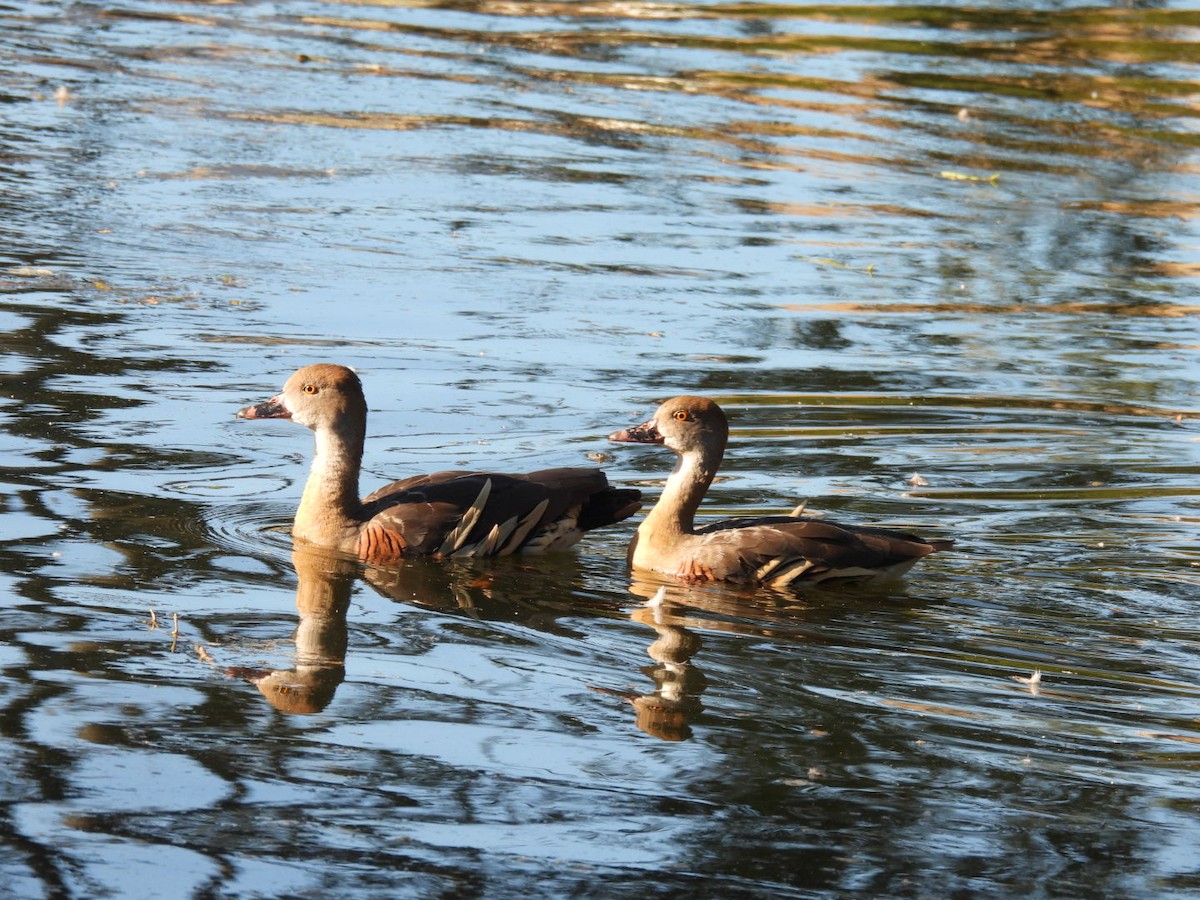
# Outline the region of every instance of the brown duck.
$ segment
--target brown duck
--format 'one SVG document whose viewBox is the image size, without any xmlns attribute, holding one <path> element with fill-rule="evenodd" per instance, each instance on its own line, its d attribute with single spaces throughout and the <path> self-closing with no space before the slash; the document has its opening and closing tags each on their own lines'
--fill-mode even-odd
<svg viewBox="0 0 1200 900">
<path fill-rule="evenodd" d="M 237 411 L 237 418 L 289 418 L 315 431 L 315 457 L 293 524 L 293 537 L 310 544 L 340 550 L 372 563 L 384 563 L 410 556 L 497 556 L 562 549 L 577 543 L 585 531 L 621 521 L 640 509 L 640 491 L 610 487 L 602 471 L 591 468 L 558 468 L 523 474 L 447 471 L 407 478 L 384 486 L 359 500 L 358 485 L 366 429 L 367 409 L 359 377 L 348 367 L 317 363 L 294 372 L 277 397 Z"/>
<path fill-rule="evenodd" d="M 629 551 L 632 566 L 667 574 L 689 581 L 725 581 L 782 586 L 836 579 L 881 579 L 899 576 L 925 555 L 951 547 L 952 541 L 923 539 L 915 535 L 881 528 L 837 525 L 832 522 L 788 516 L 747 517 L 721 521 L 696 529 L 694 516 L 723 458 L 728 436 L 728 420 L 714 401 L 699 396 L 681 396 L 665 402 L 647 423 L 611 434 L 611 441 L 664 444 L 680 457 L 658 501 L 640 525 Z"/>
</svg>

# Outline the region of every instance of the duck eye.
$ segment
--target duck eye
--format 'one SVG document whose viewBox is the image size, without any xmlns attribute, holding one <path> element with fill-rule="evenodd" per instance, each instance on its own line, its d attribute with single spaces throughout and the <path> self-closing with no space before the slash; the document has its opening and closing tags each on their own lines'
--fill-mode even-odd
<svg viewBox="0 0 1200 900">
<path fill-rule="evenodd" d="M 680 421 L 687 421 L 689 417 L 688 411 L 681 409 L 675 411 L 672 415 L 675 420 Z"/>
<path fill-rule="evenodd" d="M 319 392 L 316 384 L 309 383 L 304 385 L 302 389 L 305 394 L 313 395 Z"/>
</svg>

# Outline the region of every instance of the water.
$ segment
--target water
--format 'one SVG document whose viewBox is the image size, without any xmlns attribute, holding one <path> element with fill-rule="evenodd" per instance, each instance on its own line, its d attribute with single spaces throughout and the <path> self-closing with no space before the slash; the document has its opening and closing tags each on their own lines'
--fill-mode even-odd
<svg viewBox="0 0 1200 900">
<path fill-rule="evenodd" d="M 1196 12 L 1181 5 L 820 6 L 622 3 L 132 3 L 21 3 L 0 9 L 0 321 L 3 325 L 0 670 L 0 885 L 18 897 L 513 896 L 1190 896 L 1200 888 L 1198 438 Z M 322 359 L 358 367 L 372 408 L 363 486 L 446 466 L 518 470 L 603 461 L 612 481 L 655 494 L 671 463 L 658 448 L 607 445 L 607 433 L 641 421 L 664 396 L 709 393 L 731 413 L 734 440 L 705 514 L 809 510 L 844 520 L 900 524 L 960 542 L 890 588 L 774 593 L 669 584 L 662 607 L 646 605 L 661 583 L 630 580 L 623 559 L 633 523 L 592 535 L 574 552 L 550 558 L 349 571 L 292 551 L 287 535 L 311 440 L 291 423 L 234 421 L 235 409 L 273 394 L 295 367 Z"/>
</svg>

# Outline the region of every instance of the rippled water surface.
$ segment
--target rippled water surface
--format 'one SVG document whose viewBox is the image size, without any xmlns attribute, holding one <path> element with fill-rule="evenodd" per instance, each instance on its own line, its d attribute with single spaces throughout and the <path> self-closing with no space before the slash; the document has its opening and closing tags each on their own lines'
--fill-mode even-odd
<svg viewBox="0 0 1200 900">
<path fill-rule="evenodd" d="M 0 660 L 0 884 L 17 897 L 1193 896 L 1200 888 L 1200 367 L 1200 230 L 1200 13 L 1184 4 L 824 5 L 456 0 L 17 3 L 0 6 L 0 322 L 3 332 Z M 269 397 L 296 367 L 325 359 L 357 367 L 372 407 L 363 485 L 447 467 L 521 470 L 601 461 L 613 481 L 656 495 L 670 464 L 662 449 L 605 442 L 673 393 L 708 393 L 731 413 L 732 447 L 704 514 L 791 511 L 905 526 L 959 542 L 889 588 L 774 593 L 669 584 L 662 606 L 647 605 L 660 583 L 631 581 L 623 558 L 636 518 L 554 557 L 362 570 L 293 551 L 287 533 L 312 446 L 292 423 L 234 421 L 237 407 Z"/>
</svg>

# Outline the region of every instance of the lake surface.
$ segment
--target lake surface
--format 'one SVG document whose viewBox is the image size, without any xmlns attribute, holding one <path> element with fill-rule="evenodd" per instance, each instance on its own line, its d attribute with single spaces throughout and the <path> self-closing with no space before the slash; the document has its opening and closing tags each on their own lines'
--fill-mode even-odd
<svg viewBox="0 0 1200 900">
<path fill-rule="evenodd" d="M 17 897 L 1186 897 L 1200 892 L 1200 227 L 1200 13 L 1182 3 L 905 5 L 408 0 L 16 3 L 0 9 L 0 318 L 4 336 L 0 500 L 0 885 Z M 731 413 L 733 441 L 704 515 L 791 511 L 906 527 L 959 542 L 893 586 L 776 593 L 668 584 L 631 580 L 624 557 L 637 517 L 555 557 L 358 570 L 292 550 L 287 531 L 311 454 L 311 435 L 291 423 L 235 421 L 234 410 L 272 395 L 295 368 L 321 360 L 357 367 L 372 405 L 363 486 L 438 468 L 530 469 L 601 462 L 613 482 L 656 494 L 671 464 L 663 449 L 606 443 L 674 393 L 707 393 Z"/>
</svg>

